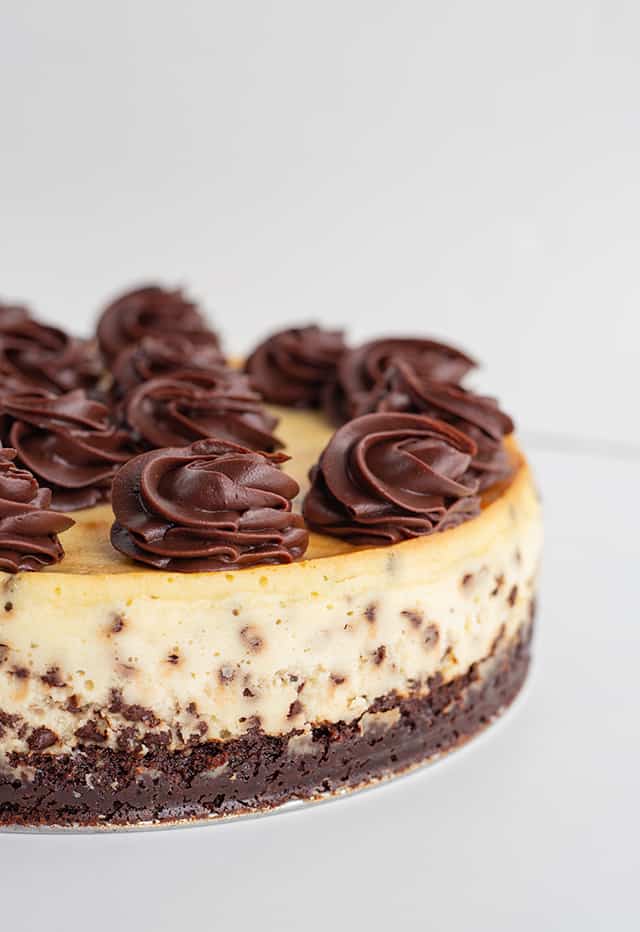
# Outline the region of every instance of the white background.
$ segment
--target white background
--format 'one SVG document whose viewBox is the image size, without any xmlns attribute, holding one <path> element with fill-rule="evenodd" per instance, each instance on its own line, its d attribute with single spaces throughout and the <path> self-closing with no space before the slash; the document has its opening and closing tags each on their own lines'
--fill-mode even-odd
<svg viewBox="0 0 640 932">
<path fill-rule="evenodd" d="M 636 2 L 329 0 L 194 2 L 0 0 L 0 293 L 28 301 L 44 317 L 88 334 L 99 305 L 121 288 L 149 279 L 186 284 L 211 312 L 231 352 L 242 352 L 273 327 L 310 320 L 348 326 L 353 340 L 385 332 L 424 332 L 451 338 L 486 363 L 478 384 L 495 391 L 515 414 L 538 468 L 547 510 L 547 576 L 535 677 L 527 701 L 485 742 L 443 765 L 382 790 L 308 812 L 200 830 L 109 838 L 0 837 L 0 923 L 15 930 L 108 928 L 165 930 L 279 922 L 283 928 L 342 928 L 345 921 L 375 928 L 624 930 L 637 928 L 630 873 L 637 860 L 637 621 L 636 604 L 638 431 L 640 183 L 640 8 Z"/>
</svg>

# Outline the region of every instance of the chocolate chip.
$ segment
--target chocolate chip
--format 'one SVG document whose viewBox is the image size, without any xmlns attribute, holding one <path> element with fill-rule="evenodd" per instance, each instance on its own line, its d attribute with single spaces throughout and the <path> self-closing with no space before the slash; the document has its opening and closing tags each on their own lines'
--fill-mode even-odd
<svg viewBox="0 0 640 932">
<path fill-rule="evenodd" d="M 380 665 L 384 660 L 386 656 L 386 645 L 381 645 L 373 652 L 374 662 L 376 665 Z"/>
<path fill-rule="evenodd" d="M 51 667 L 41 678 L 42 682 L 52 687 L 57 687 L 59 688 L 65 686 L 65 681 L 61 678 L 59 667 Z"/>
<path fill-rule="evenodd" d="M 469 587 L 473 581 L 474 577 L 473 573 L 467 573 L 462 577 L 461 584 L 463 588 Z"/>
<path fill-rule="evenodd" d="M 251 690 L 250 688 L 246 687 L 243 690 L 243 696 L 247 698 L 254 698 L 254 694 Z"/>
<path fill-rule="evenodd" d="M 121 614 L 116 614 L 113 619 L 110 630 L 111 633 L 116 634 L 123 630 L 125 626 L 125 616 Z"/>
<path fill-rule="evenodd" d="M 196 702 L 192 701 L 187 705 L 186 710 L 189 714 L 194 715 L 194 716 L 198 714 Z"/>
<path fill-rule="evenodd" d="M 32 731 L 27 740 L 27 744 L 30 750 L 35 751 L 41 751 L 50 747 L 58 742 L 58 736 L 50 729 L 44 726 L 40 726 Z"/>
<path fill-rule="evenodd" d="M 518 593 L 518 586 L 514 585 L 511 589 L 508 596 L 508 602 L 511 607 L 514 606 L 517 599 Z"/>
<path fill-rule="evenodd" d="M 13 603 L 10 601 L 6 601 L 4 607 L 5 612 L 11 612 L 13 609 Z"/>
<path fill-rule="evenodd" d="M 230 664 L 226 664 L 221 666 L 218 672 L 219 681 L 224 685 L 228 685 L 235 677 L 236 672 L 234 667 Z"/>
<path fill-rule="evenodd" d="M 168 655 L 167 659 L 167 663 L 175 665 L 179 663 L 180 658 L 178 653 L 174 652 L 173 652 Z"/>
<path fill-rule="evenodd" d="M 240 636 L 245 645 L 254 653 L 259 651 L 262 649 L 264 642 L 257 629 L 252 626 L 246 626 L 240 631 Z"/>
<path fill-rule="evenodd" d="M 422 623 L 423 619 L 423 615 L 420 611 L 414 610 L 404 610 L 400 612 L 402 616 L 407 618 L 414 627 L 418 628 Z"/>
<path fill-rule="evenodd" d="M 67 700 L 65 705 L 65 709 L 72 714 L 77 714 L 80 710 L 80 706 L 78 696 L 73 693 Z"/>
<path fill-rule="evenodd" d="M 431 623 L 426 626 L 424 633 L 424 644 L 427 649 L 433 649 L 438 644 L 440 636 L 437 624 Z"/>
<path fill-rule="evenodd" d="M 330 676 L 331 681 L 336 685 L 342 685 L 346 680 L 346 676 L 339 674 L 332 673 Z"/>
</svg>

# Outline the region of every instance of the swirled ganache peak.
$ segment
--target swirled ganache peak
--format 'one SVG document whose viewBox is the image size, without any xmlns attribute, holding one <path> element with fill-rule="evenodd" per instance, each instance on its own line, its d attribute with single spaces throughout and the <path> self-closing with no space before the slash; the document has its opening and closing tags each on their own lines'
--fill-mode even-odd
<svg viewBox="0 0 640 932">
<path fill-rule="evenodd" d="M 480 502 L 476 494 L 479 483 L 468 474 L 477 445 L 469 437 L 445 423 L 421 415 L 398 413 L 366 414 L 337 429 L 311 473 L 312 484 L 304 503 L 303 513 L 309 526 L 318 532 L 344 538 L 356 544 L 389 544 L 453 527 L 477 515 L 480 509 Z"/>
<path fill-rule="evenodd" d="M 155 285 L 147 285 L 125 293 L 114 301 L 103 311 L 97 326 L 97 337 L 99 346 L 107 361 L 111 364 L 123 348 L 137 342 L 146 336 L 161 333 L 170 334 L 208 332 L 206 322 L 196 305 L 187 299 L 180 290 L 168 290 Z"/>
<path fill-rule="evenodd" d="M 4 387 L 14 388 L 21 383 L 54 392 L 63 392 L 78 388 L 90 389 L 96 385 L 100 375 L 100 367 L 96 347 L 92 341 L 85 341 L 70 336 L 61 329 L 43 324 L 32 318 L 26 308 L 0 304 L 0 390 Z"/>
<path fill-rule="evenodd" d="M 8 395 L 0 400 L 3 435 L 16 450 L 19 462 L 31 470 L 41 482 L 51 490 L 53 506 L 63 512 L 89 507 L 109 498 L 112 479 L 117 468 L 135 453 L 126 431 L 116 428 L 110 421 L 108 409 L 102 404 L 88 398 L 81 389 L 58 396 L 40 391 Z"/>
<path fill-rule="evenodd" d="M 5 448 L 0 451 L 0 571 L 12 573 L 23 571 L 35 571 L 58 562 L 64 557 L 64 551 L 57 535 L 75 524 L 72 519 L 51 509 L 51 491 L 45 488 L 40 488 L 37 481 L 31 472 L 16 467 L 13 462 L 16 455 L 15 450 Z"/>
<path fill-rule="evenodd" d="M 451 383 L 440 382 L 421 377 L 410 363 L 398 360 L 389 370 L 386 376 L 368 395 L 363 397 L 359 414 L 374 412 L 396 412 L 419 413 L 447 422 L 470 437 L 475 442 L 477 449 L 471 464 L 471 472 L 478 480 L 481 490 L 509 476 L 513 469 L 511 459 L 503 443 L 503 438 L 513 432 L 514 426 L 512 419 L 500 409 L 495 399 L 479 395 Z"/>
<path fill-rule="evenodd" d="M 125 347 L 118 355 L 112 367 L 112 394 L 115 399 L 119 398 L 137 386 L 153 378 L 170 376 L 178 370 L 187 368 L 208 373 L 221 371 L 226 365 L 225 360 L 220 350 L 216 334 L 198 331 L 197 333 L 158 333 L 144 337 L 138 342 Z"/>
<path fill-rule="evenodd" d="M 252 386 L 268 401 L 275 404 L 303 407 L 317 407 L 321 405 L 325 387 L 335 376 L 337 363 L 346 349 L 342 332 L 326 330 L 314 325 L 283 330 L 274 334 L 259 345 L 248 358 L 245 368 L 249 374 Z"/>
<path fill-rule="evenodd" d="M 339 424 L 366 410 L 368 394 L 382 382 L 390 367 L 398 360 L 409 362 L 422 377 L 457 383 L 476 365 L 475 361 L 460 350 L 442 342 L 414 337 L 389 337 L 371 341 L 344 353 L 339 361 L 336 380 L 325 392 L 325 407 L 330 418 Z"/>
<path fill-rule="evenodd" d="M 180 370 L 169 377 L 153 379 L 140 385 L 127 395 L 122 406 L 124 421 L 131 431 L 134 441 L 144 447 L 151 448 L 187 445 L 199 439 L 213 438 L 239 444 L 254 450 L 272 452 L 283 444 L 272 433 L 278 420 L 266 410 L 259 395 L 251 390 L 246 375 L 228 368 L 211 374 L 189 370 Z"/>
<path fill-rule="evenodd" d="M 277 467 L 288 458 L 282 454 L 263 455 L 229 443 L 208 439 L 185 447 L 154 450 L 134 458 L 119 470 L 114 480 L 112 501 L 115 517 L 111 538 L 114 548 L 135 560 L 160 569 L 194 572 L 236 569 L 262 564 L 289 563 L 303 555 L 308 545 L 308 534 L 301 516 L 293 513 L 291 503 L 299 490 L 296 482 Z"/>
</svg>

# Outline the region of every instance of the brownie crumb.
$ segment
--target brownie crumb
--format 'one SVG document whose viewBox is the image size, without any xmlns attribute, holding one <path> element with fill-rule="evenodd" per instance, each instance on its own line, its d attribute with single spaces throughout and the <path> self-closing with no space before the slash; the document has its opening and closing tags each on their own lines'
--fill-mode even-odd
<svg viewBox="0 0 640 932">
<path fill-rule="evenodd" d="M 50 747 L 58 742 L 58 736 L 50 729 L 44 726 L 40 726 L 32 731 L 27 740 L 27 744 L 30 750 L 35 751 L 41 751 Z"/>
<path fill-rule="evenodd" d="M 106 742 L 107 738 L 106 732 L 98 727 L 98 723 L 93 719 L 88 721 L 74 732 L 74 735 L 81 740 L 94 743 L 102 743 Z"/>
</svg>

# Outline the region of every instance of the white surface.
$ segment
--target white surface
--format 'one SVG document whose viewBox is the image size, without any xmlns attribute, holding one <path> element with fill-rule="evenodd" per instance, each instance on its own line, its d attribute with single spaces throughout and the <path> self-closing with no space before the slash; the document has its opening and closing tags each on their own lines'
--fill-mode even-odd
<svg viewBox="0 0 640 932">
<path fill-rule="evenodd" d="M 0 835 L 1 926 L 16 932 L 33 932 L 42 922 L 49 932 L 195 929 L 208 928 L 324 930 L 328 928 L 486 930 L 492 932 L 555 930 L 637 930 L 640 919 L 636 893 L 638 819 L 637 782 L 639 768 L 637 678 L 637 530 L 640 514 L 637 500 L 623 508 L 623 495 L 637 479 L 638 463 L 545 452 L 534 455 L 546 510 L 547 548 L 534 671 L 526 697 L 494 732 L 462 753 L 417 774 L 359 796 L 279 816 L 183 830 L 106 836 Z"/>
<path fill-rule="evenodd" d="M 453 1 L 355 0 L 241 2 L 116 0 L 101 4 L 70 0 L 0 0 L 0 293 L 31 300 L 42 314 L 88 330 L 94 311 L 110 293 L 145 277 L 184 282 L 214 311 L 234 352 L 245 351 L 257 335 L 279 325 L 311 318 L 351 327 L 354 338 L 390 329 L 430 331 L 462 342 L 488 365 L 484 384 L 496 390 L 524 427 L 638 441 L 629 435 L 639 358 L 640 123 L 638 106 L 640 5 L 632 0 Z"/>
</svg>

